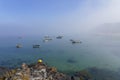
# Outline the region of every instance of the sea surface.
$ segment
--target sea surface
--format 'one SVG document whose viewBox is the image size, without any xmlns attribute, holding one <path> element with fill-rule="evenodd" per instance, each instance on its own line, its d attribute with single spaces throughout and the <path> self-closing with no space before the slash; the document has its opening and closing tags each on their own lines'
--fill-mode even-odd
<svg viewBox="0 0 120 80">
<path fill-rule="evenodd" d="M 120 38 L 115 36 L 97 36 L 99 35 L 82 36 L 76 35 L 78 36 L 65 36 L 61 39 L 56 39 L 56 36 L 52 36 L 52 35 L 50 36 L 53 40 L 47 42 L 43 42 L 44 36 L 24 36 L 20 38 L 18 37 L 20 36 L 14 37 L 0 37 L 0 66 L 12 68 L 15 67 L 20 67 L 21 64 L 25 62 L 26 64 L 36 63 L 38 59 L 43 59 L 44 62 L 50 66 L 54 66 L 55 67 L 59 70 L 65 72 L 71 71 L 72 72 L 77 71 L 88 68 L 94 67 L 108 69 L 112 70 L 116 70 L 120 69 Z M 71 43 L 70 39 L 81 40 L 82 42 L 83 43 L 73 44 Z M 16 48 L 16 44 L 18 43 L 20 43 L 24 46 L 21 48 Z M 33 44 L 40 44 L 40 48 L 32 48 Z"/>
</svg>

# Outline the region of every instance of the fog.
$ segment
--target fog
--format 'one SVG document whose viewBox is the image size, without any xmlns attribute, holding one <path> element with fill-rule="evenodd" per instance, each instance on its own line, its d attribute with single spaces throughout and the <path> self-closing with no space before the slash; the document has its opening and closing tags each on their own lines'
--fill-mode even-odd
<svg viewBox="0 0 120 80">
<path fill-rule="evenodd" d="M 70 14 L 62 20 L 61 18 L 58 22 L 59 25 L 59 22 L 63 21 L 62 24 L 63 22 L 62 26 L 67 25 L 68 25 L 67 29 L 71 30 L 70 31 L 74 30 L 74 32 L 76 32 L 80 33 L 81 31 L 83 32 L 87 32 L 85 31 L 90 32 L 92 29 L 92 31 L 98 27 L 99 30 L 101 26 L 102 29 L 104 29 L 105 25 L 103 24 L 113 24 L 113 23 L 115 24 L 110 28 L 114 28 L 114 25 L 117 26 L 119 26 L 119 24 L 116 24 L 120 22 L 120 9 L 119 11 L 120 7 L 120 1 L 118 0 L 98 0 L 98 4 L 99 3 L 98 5 L 97 3 L 95 4 L 99 6 L 94 6 L 97 8 L 92 8 L 94 7 L 93 2 L 94 1 L 96 0 L 86 0 L 88 1 L 84 4 L 82 10 L 80 5 L 80 9 L 78 6 L 78 9 L 74 12 L 71 13 L 73 14 Z M 109 31 L 109 27 L 107 25 L 107 27 Z M 117 29 L 115 26 L 115 30 L 117 30 Z M 85 16 L 80 15 L 82 14 Z"/>
<path fill-rule="evenodd" d="M 36 16 L 33 12 L 33 16 L 29 11 L 24 14 L 24 9 L 22 15 L 22 17 L 16 14 L 11 16 L 9 13 L 9 10 L 8 13 L 9 15 L 4 14 L 5 12 L 5 10 L 0 9 L 1 10 L 0 12 L 3 12 L 3 14 L 0 14 L 0 16 L 6 16 L 1 18 L 3 19 L 0 19 L 0 31 L 1 35 L 24 35 L 36 35 L 43 34 L 41 35 L 50 34 L 65 34 L 69 35 L 74 34 L 88 34 L 92 32 L 94 32 L 94 30 L 97 30 L 97 27 L 104 29 L 104 24 L 119 23 L 120 21 L 120 1 L 118 0 L 87 0 L 85 1 L 81 1 L 78 3 L 76 2 L 77 5 L 74 4 L 75 8 L 71 10 L 65 12 L 67 13 L 64 14 L 62 13 L 58 15 L 59 14 L 53 14 L 52 16 L 50 15 L 46 15 L 46 17 L 42 17 L 38 16 L 38 14 L 40 14 L 42 16 L 39 11 Z M 63 5 L 58 6 L 61 7 L 63 7 L 59 9 L 63 10 L 61 9 L 64 8 Z M 16 7 L 16 4 L 15 6 L 12 7 Z M 48 5 L 43 5 L 46 6 Z M 32 13 L 32 8 L 31 11 Z M 14 11 L 13 13 L 15 14 Z M 2 7 L 4 7 L 3 5 Z M 21 8 L 23 9 L 25 8 Z M 3 27 L 4 25 L 4 29 Z M 109 28 L 108 26 L 107 28 Z M 50 17 L 47 17 L 48 16 Z"/>
</svg>

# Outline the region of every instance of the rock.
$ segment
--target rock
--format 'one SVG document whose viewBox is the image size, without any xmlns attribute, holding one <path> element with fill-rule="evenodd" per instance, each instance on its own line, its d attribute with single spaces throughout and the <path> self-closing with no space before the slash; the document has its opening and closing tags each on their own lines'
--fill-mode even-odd
<svg viewBox="0 0 120 80">
<path fill-rule="evenodd" d="M 4 74 L 5 72 L 9 71 L 9 69 L 2 67 L 0 67 L 0 76 Z"/>
<path fill-rule="evenodd" d="M 22 64 L 20 69 L 17 69 L 5 72 L 5 75 L 0 77 L 0 80 L 71 80 L 70 77 L 62 73 L 58 72 L 56 68 L 54 67 L 49 67 L 43 63 L 38 63 L 34 65 L 29 66 L 25 63 Z"/>
</svg>

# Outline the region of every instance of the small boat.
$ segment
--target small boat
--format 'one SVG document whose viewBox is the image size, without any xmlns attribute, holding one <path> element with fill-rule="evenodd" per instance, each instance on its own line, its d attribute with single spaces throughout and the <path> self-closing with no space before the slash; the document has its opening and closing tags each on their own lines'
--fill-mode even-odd
<svg viewBox="0 0 120 80">
<path fill-rule="evenodd" d="M 70 39 L 70 40 L 73 44 L 76 43 L 82 43 L 82 42 L 78 40 L 74 40 Z"/>
<path fill-rule="evenodd" d="M 22 44 L 18 44 L 17 43 L 16 48 L 22 48 Z"/>
<path fill-rule="evenodd" d="M 52 40 L 52 38 L 47 38 L 43 39 L 43 42 L 47 42 Z"/>
<path fill-rule="evenodd" d="M 44 37 L 43 42 L 47 42 L 53 39 L 51 38 L 45 38 Z"/>
<path fill-rule="evenodd" d="M 64 36 L 58 36 L 55 38 L 60 39 L 64 38 L 62 37 Z"/>
<path fill-rule="evenodd" d="M 52 38 L 44 38 L 44 40 L 52 40 Z"/>
<path fill-rule="evenodd" d="M 72 41 L 72 43 L 81 43 L 81 41 Z"/>
<path fill-rule="evenodd" d="M 33 48 L 39 48 L 40 47 L 39 43 L 38 45 L 33 45 Z"/>
<path fill-rule="evenodd" d="M 47 42 L 53 39 L 48 36 L 45 36 L 43 40 L 43 42 Z"/>
</svg>

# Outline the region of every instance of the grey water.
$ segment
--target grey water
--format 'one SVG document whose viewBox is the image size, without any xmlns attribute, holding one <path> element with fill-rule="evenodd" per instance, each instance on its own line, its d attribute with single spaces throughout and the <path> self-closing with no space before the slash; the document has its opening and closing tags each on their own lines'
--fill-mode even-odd
<svg viewBox="0 0 120 80">
<path fill-rule="evenodd" d="M 16 67 L 20 67 L 20 65 L 24 62 L 28 63 L 26 64 L 36 63 L 38 59 L 43 59 L 44 62 L 50 66 L 54 66 L 55 67 L 59 70 L 64 71 L 77 71 L 88 68 L 93 67 L 104 68 L 112 70 L 116 70 L 120 68 L 120 45 L 120 38 L 112 36 L 97 36 L 93 35 L 88 37 L 82 37 L 78 35 L 79 36 L 65 36 L 61 39 L 56 39 L 55 36 L 50 36 L 54 39 L 52 40 L 47 42 L 43 42 L 43 40 L 44 36 L 25 36 L 20 39 L 18 37 L 0 37 L 0 66 L 7 67 L 11 67 L 9 68 Z M 75 39 L 80 40 L 83 42 L 80 44 L 72 44 L 70 41 L 70 39 Z M 40 44 L 41 47 L 39 48 L 33 48 L 32 45 L 34 44 Z M 21 48 L 16 48 L 16 44 L 18 43 L 20 43 L 24 46 Z"/>
</svg>

